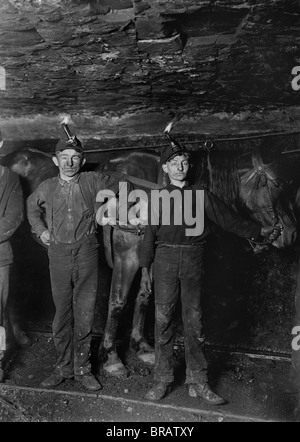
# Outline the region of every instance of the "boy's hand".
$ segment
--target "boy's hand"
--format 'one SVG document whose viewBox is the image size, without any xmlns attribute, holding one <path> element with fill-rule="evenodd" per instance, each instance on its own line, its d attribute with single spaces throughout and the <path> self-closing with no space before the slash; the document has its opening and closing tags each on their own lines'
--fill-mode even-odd
<svg viewBox="0 0 300 442">
<path fill-rule="evenodd" d="M 49 230 L 45 230 L 40 237 L 41 241 L 47 246 L 51 245 L 50 244 L 50 234 Z"/>
<path fill-rule="evenodd" d="M 152 279 L 150 275 L 149 270 L 145 267 L 142 268 L 141 288 L 144 292 L 151 293 L 152 291 Z"/>
<path fill-rule="evenodd" d="M 282 230 L 282 225 L 278 224 L 277 224 L 274 226 L 262 227 L 261 230 L 261 236 L 268 239 L 270 242 L 274 242 L 281 234 Z"/>
</svg>

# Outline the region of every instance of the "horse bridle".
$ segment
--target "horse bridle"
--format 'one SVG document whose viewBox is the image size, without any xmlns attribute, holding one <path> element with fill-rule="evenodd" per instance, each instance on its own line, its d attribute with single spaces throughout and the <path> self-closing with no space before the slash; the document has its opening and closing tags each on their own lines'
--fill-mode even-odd
<svg viewBox="0 0 300 442">
<path fill-rule="evenodd" d="M 246 186 L 249 182 L 259 175 L 263 176 L 266 179 L 268 191 L 270 199 L 270 206 L 265 209 L 264 210 L 269 212 L 271 216 L 273 223 L 273 227 L 279 224 L 280 218 L 274 204 L 268 183 L 269 182 L 274 183 L 277 188 L 278 186 L 278 180 L 279 178 L 284 181 L 286 181 L 284 178 L 275 176 L 270 172 L 270 168 L 272 163 L 268 164 L 264 164 L 261 157 L 259 153 L 252 153 L 252 161 L 254 168 L 253 172 L 249 176 L 242 186 Z M 263 249 L 267 248 L 274 241 L 269 239 L 265 237 L 263 241 L 256 241 L 252 239 L 247 239 L 253 250 L 257 253 Z M 258 210 L 256 213 L 258 213 L 263 210 Z M 281 225 L 281 233 L 283 229 Z"/>
</svg>

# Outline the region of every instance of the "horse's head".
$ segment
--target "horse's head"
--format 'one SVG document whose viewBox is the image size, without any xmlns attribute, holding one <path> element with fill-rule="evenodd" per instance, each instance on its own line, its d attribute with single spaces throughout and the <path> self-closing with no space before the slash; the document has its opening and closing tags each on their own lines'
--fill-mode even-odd
<svg viewBox="0 0 300 442">
<path fill-rule="evenodd" d="M 282 230 L 281 234 L 278 239 L 271 244 L 280 249 L 292 245 L 296 241 L 297 233 L 297 225 L 292 203 L 292 193 L 289 184 L 285 178 L 281 176 L 278 160 L 268 164 L 264 164 L 259 152 L 252 153 L 252 162 L 253 168 L 243 173 L 240 178 L 240 183 L 239 202 L 242 209 L 248 213 L 250 217 L 258 222 L 263 226 L 273 226 L 280 223 Z"/>
<path fill-rule="evenodd" d="M 297 235 L 296 230 L 297 225 L 292 201 L 294 201 L 293 192 L 289 183 L 284 177 L 285 173 L 280 170 L 284 165 L 277 159 L 265 165 L 259 152 L 240 156 L 232 151 L 213 150 L 208 153 L 204 152 L 196 152 L 195 156 L 194 181 L 202 184 L 212 192 L 246 218 L 256 220 L 263 228 L 279 224 L 283 227 L 280 237 L 271 244 L 278 248 L 282 248 L 294 244 Z M 260 251 L 264 248 L 256 246 L 255 251 Z"/>
<path fill-rule="evenodd" d="M 46 179 L 55 176 L 57 173 L 57 169 L 52 161 L 51 156 L 40 151 L 29 148 L 6 155 L 1 162 L 4 166 L 8 167 L 20 177 L 23 189 L 26 196 L 33 192 L 40 183 Z"/>
</svg>

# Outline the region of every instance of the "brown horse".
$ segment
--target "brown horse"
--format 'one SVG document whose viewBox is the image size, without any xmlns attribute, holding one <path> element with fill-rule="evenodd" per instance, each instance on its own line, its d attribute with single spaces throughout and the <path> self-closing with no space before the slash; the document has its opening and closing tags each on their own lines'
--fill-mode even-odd
<svg viewBox="0 0 300 442">
<path fill-rule="evenodd" d="M 296 224 L 286 182 L 279 172 L 277 162 L 264 164 L 260 155 L 256 152 L 250 155 L 251 163 L 242 165 L 239 156 L 224 152 L 195 152 L 195 165 L 191 179 L 202 183 L 210 190 L 238 211 L 264 225 L 274 225 L 280 221 L 282 228 L 282 235 L 273 245 L 279 249 L 294 243 L 296 236 Z M 108 373 L 120 376 L 127 375 L 127 370 L 118 355 L 116 345 L 117 332 L 133 281 L 139 269 L 139 257 L 143 236 L 143 229 L 129 226 L 103 227 L 103 234 L 106 259 L 113 270 L 111 283 L 108 314 L 106 325 L 100 348 L 100 355 L 103 367 Z M 124 173 L 142 180 L 142 186 L 135 183 L 135 187 L 151 188 L 151 184 L 166 185 L 166 178 L 162 173 L 159 154 L 154 151 L 144 151 L 104 153 L 99 154 L 101 163 L 94 170 Z M 50 156 L 35 150 L 29 149 L 8 155 L 3 162 L 21 177 L 26 194 L 31 193 L 44 179 L 57 175 L 57 170 L 53 163 Z M 142 360 L 149 363 L 154 363 L 154 352 L 144 338 L 144 323 L 150 295 L 139 290 L 136 300 L 130 344 Z M 270 247 L 270 244 L 254 244 L 255 251 Z"/>
</svg>

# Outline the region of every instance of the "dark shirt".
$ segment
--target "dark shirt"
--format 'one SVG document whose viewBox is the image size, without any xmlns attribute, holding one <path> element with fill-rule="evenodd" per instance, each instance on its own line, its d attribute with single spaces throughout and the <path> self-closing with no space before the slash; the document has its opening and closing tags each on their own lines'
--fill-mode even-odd
<svg viewBox="0 0 300 442">
<path fill-rule="evenodd" d="M 38 188 L 31 194 L 27 201 L 27 214 L 33 232 L 39 237 L 51 224 L 51 241 L 67 244 L 71 244 L 81 240 L 85 236 L 95 233 L 97 226 L 95 215 L 96 211 L 99 206 L 96 202 L 96 196 L 99 191 L 111 190 L 117 195 L 119 192 L 119 180 L 106 174 L 91 172 L 83 172 L 70 181 L 63 180 L 58 177 L 52 178 L 42 182 Z M 81 178 L 84 173 L 88 186 L 91 198 L 93 202 L 93 213 L 90 213 L 87 202 L 84 197 L 80 183 Z M 43 216 L 46 211 L 46 220 Z"/>
<path fill-rule="evenodd" d="M 191 186 L 187 185 L 182 188 L 169 184 L 165 189 L 170 192 L 175 190 L 180 191 L 182 195 L 182 204 L 180 207 L 183 222 L 177 226 L 173 217 L 175 200 L 170 198 L 170 210 L 171 214 L 170 221 L 170 225 L 163 225 L 162 220 L 162 206 L 152 205 L 149 210 L 149 223 L 146 227 L 140 258 L 140 267 L 149 267 L 153 261 L 155 254 L 156 245 L 163 244 L 195 245 L 201 243 L 211 233 L 211 223 L 215 223 L 223 229 L 242 237 L 254 239 L 259 239 L 261 228 L 259 224 L 241 217 L 232 209 L 221 200 L 207 190 L 199 186 L 195 185 Z M 193 216 L 196 214 L 196 206 L 199 205 L 198 210 L 205 211 L 202 215 L 204 222 L 203 230 L 200 235 L 195 236 L 187 235 L 187 229 L 192 229 L 196 227 L 196 221 L 194 225 L 186 225 L 184 216 L 185 204 L 184 192 L 187 190 L 192 191 L 191 205 Z M 154 211 L 158 212 L 155 219 Z"/>
<path fill-rule="evenodd" d="M 24 203 L 22 190 L 18 176 L 10 170 L 1 166 L 0 167 L 0 267 L 11 264 L 13 260 L 12 252 L 9 240 L 23 221 L 24 211 Z"/>
</svg>

